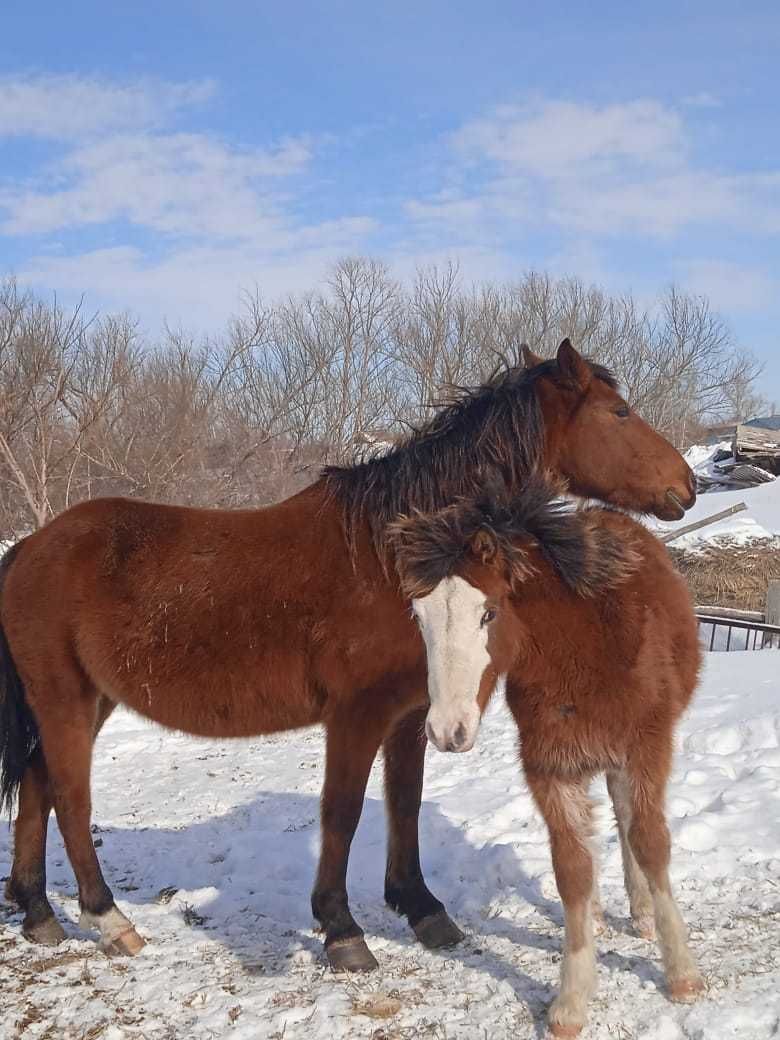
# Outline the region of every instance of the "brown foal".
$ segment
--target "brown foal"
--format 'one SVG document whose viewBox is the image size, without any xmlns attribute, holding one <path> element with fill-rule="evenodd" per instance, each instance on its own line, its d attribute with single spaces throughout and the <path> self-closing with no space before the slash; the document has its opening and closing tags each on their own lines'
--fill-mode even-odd
<svg viewBox="0 0 780 1040">
<path fill-rule="evenodd" d="M 549 1012 L 550 1030 L 558 1037 L 575 1036 L 585 1023 L 587 1002 L 595 989 L 596 973 L 593 934 L 593 907 L 598 905 L 591 848 L 591 806 L 587 789 L 594 774 L 605 772 L 619 830 L 631 915 L 640 934 L 652 938 L 655 924 L 671 996 L 677 1000 L 692 1000 L 704 986 L 687 945 L 686 931 L 669 886 L 670 839 L 664 812 L 664 795 L 672 760 L 674 727 L 693 695 L 700 663 L 697 625 L 687 587 L 674 568 L 662 543 L 624 514 L 599 510 L 565 514 L 553 504 L 545 484 L 531 482 L 510 505 L 500 494 L 480 502 L 463 501 L 435 514 L 415 514 L 396 525 L 397 565 L 427 646 L 430 705 L 426 725 L 429 737 L 441 750 L 464 751 L 473 745 L 482 713 L 500 675 L 505 677 L 507 701 L 518 727 L 521 760 L 528 785 L 547 825 L 556 880 L 565 912 L 565 944 L 560 991 Z"/>
</svg>

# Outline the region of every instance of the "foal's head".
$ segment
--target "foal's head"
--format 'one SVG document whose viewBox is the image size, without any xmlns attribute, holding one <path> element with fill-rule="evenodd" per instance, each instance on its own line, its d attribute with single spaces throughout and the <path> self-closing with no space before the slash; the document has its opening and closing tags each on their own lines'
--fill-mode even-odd
<svg viewBox="0 0 780 1040">
<path fill-rule="evenodd" d="M 522 599 L 524 582 L 532 581 L 544 559 L 553 567 L 544 580 L 560 582 L 575 594 L 586 597 L 621 583 L 635 568 L 637 558 L 632 546 L 625 543 L 600 521 L 600 511 L 571 512 L 553 500 L 554 492 L 544 481 L 533 480 L 520 498 L 507 503 L 496 490 L 479 501 L 461 501 L 436 513 L 406 516 L 393 525 L 392 536 L 402 589 L 412 602 L 412 611 L 419 624 L 426 647 L 430 706 L 425 731 L 438 750 L 464 752 L 473 746 L 482 715 L 499 678 L 509 670 L 519 655 L 522 626 L 515 609 Z"/>
</svg>

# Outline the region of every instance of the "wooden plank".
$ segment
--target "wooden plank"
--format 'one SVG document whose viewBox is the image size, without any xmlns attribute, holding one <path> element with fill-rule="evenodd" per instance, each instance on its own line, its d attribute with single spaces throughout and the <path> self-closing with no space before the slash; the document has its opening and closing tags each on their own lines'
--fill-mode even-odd
<svg viewBox="0 0 780 1040">
<path fill-rule="evenodd" d="M 695 607 L 695 613 L 718 618 L 760 622 L 764 622 L 766 619 L 764 612 L 708 605 L 701 605 L 697 604 Z"/>
<path fill-rule="evenodd" d="M 726 509 L 680 528 L 675 531 L 664 534 L 659 537 L 662 542 L 667 543 L 676 539 L 683 535 L 704 527 L 742 511 L 746 510 L 747 506 L 744 502 L 740 502 Z"/>
<path fill-rule="evenodd" d="M 770 579 L 768 583 L 766 606 L 766 620 L 768 624 L 776 625 L 780 625 L 780 579 Z"/>
<path fill-rule="evenodd" d="M 751 426 L 739 425 L 736 430 L 735 439 L 738 448 L 760 453 L 780 453 L 780 431 Z"/>
</svg>

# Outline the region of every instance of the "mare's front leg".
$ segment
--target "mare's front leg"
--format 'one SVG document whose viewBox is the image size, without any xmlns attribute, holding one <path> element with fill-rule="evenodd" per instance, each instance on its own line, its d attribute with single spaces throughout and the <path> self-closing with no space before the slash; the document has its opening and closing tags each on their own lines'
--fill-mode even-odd
<svg viewBox="0 0 780 1040">
<path fill-rule="evenodd" d="M 548 1023 L 553 1037 L 576 1037 L 586 1022 L 588 1002 L 596 990 L 596 967 L 593 933 L 592 904 L 594 884 L 594 865 L 590 847 L 591 825 L 591 805 L 584 781 L 563 781 L 547 774 L 526 769 L 528 784 L 547 825 L 557 887 L 563 904 L 565 920 L 565 945 L 561 971 L 560 992 L 548 1010 Z"/>
<path fill-rule="evenodd" d="M 321 852 L 317 876 L 311 899 L 312 911 L 325 933 L 324 943 L 329 963 L 335 971 L 370 971 L 378 965 L 363 938 L 363 932 L 350 913 L 346 885 L 347 863 L 352 840 L 362 811 L 366 785 L 372 764 L 389 724 L 380 704 L 365 694 L 363 700 L 336 709 L 326 720 L 326 771 L 321 803 Z"/>
<path fill-rule="evenodd" d="M 419 847 L 419 816 L 422 794 L 426 740 L 424 729 L 427 707 L 413 711 L 398 721 L 383 743 L 385 795 L 388 830 L 388 851 L 385 884 L 385 900 L 399 914 L 406 916 L 418 939 L 429 949 L 452 947 L 463 939 L 463 934 L 450 918 L 443 905 L 428 889 L 421 870 Z"/>
</svg>

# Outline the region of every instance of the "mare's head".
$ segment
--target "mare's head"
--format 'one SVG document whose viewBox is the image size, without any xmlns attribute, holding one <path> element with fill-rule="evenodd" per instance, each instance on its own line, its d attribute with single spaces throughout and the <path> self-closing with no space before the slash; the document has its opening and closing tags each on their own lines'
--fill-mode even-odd
<svg viewBox="0 0 780 1040">
<path fill-rule="evenodd" d="M 696 501 L 695 478 L 690 468 L 676 449 L 633 411 L 619 393 L 614 379 L 607 370 L 582 358 L 567 339 L 561 343 L 555 360 L 544 361 L 524 348 L 527 375 L 535 384 L 545 432 L 544 466 L 567 478 L 571 490 L 585 497 L 595 498 L 620 507 L 651 514 L 665 520 L 679 519 Z"/>
<path fill-rule="evenodd" d="M 633 547 L 602 523 L 603 513 L 595 510 L 571 512 L 554 502 L 554 490 L 546 483 L 534 477 L 519 497 L 509 503 L 496 488 L 479 500 L 462 501 L 432 514 L 416 513 L 393 524 L 391 535 L 402 589 L 409 598 L 426 645 L 430 707 L 426 722 L 427 736 L 440 751 L 468 751 L 474 744 L 482 715 L 499 678 L 507 673 L 520 654 L 524 626 L 516 614 L 525 583 L 534 579 L 540 566 L 545 568 L 545 582 L 559 581 L 576 595 L 587 597 L 619 584 L 635 570 L 637 557 Z"/>
<path fill-rule="evenodd" d="M 479 387 L 459 391 L 453 401 L 387 453 L 350 466 L 329 467 L 323 472 L 327 487 L 341 505 L 350 549 L 355 555 L 357 531 L 366 523 L 379 556 L 386 561 L 389 527 L 399 515 L 436 512 L 460 498 L 478 497 L 487 476 L 498 479 L 513 493 L 519 493 L 533 470 L 549 469 L 567 481 L 571 490 L 583 496 L 666 519 L 678 519 L 695 500 L 693 473 L 675 448 L 634 413 L 616 390 L 615 380 L 604 367 L 583 359 L 565 339 L 554 360 L 542 361 L 526 350 L 526 366 L 505 366 Z"/>
</svg>

